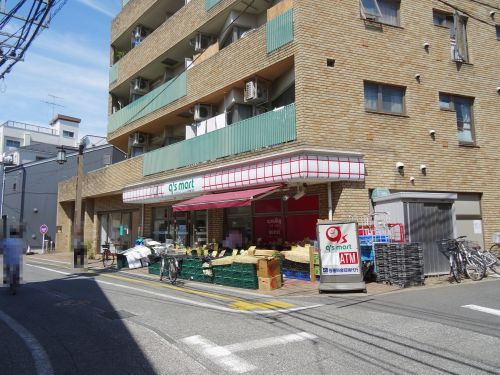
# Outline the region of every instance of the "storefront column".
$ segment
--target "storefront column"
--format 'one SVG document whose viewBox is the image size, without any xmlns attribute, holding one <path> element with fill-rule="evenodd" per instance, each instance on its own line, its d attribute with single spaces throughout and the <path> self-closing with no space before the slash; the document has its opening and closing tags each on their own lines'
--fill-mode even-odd
<svg viewBox="0 0 500 375">
<path fill-rule="evenodd" d="M 208 242 L 213 242 L 213 240 L 220 243 L 223 241 L 224 221 L 224 209 L 213 209 L 208 211 Z"/>
<path fill-rule="evenodd" d="M 370 212 L 369 195 L 364 182 L 339 182 L 337 183 L 333 183 L 332 201 L 333 199 L 333 220 L 342 220 L 347 218 L 352 215 L 365 215 Z"/>
<path fill-rule="evenodd" d="M 94 210 L 95 204 L 94 199 L 85 199 L 84 204 L 84 225 L 83 223 L 84 230 L 83 237 L 84 243 L 91 246 L 95 253 L 97 247 L 97 242 L 96 238 L 97 230 L 95 225 L 94 216 Z"/>
<path fill-rule="evenodd" d="M 56 251 L 61 252 L 66 252 L 72 250 L 71 243 L 71 234 L 73 222 L 73 218 L 74 202 L 60 202 L 57 206 L 57 223 L 55 245 L 56 243 Z"/>
</svg>

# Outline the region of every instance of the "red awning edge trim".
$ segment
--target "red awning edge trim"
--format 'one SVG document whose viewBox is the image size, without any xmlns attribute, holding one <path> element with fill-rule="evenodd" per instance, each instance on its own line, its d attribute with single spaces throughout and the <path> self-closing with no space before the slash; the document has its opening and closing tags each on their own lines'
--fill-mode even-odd
<svg viewBox="0 0 500 375">
<path fill-rule="evenodd" d="M 281 187 L 281 185 L 275 185 L 273 186 L 263 187 L 259 188 L 221 193 L 217 193 L 207 194 L 173 205 L 173 211 L 176 212 L 192 211 L 210 209 L 227 208 L 234 207 L 249 206 L 253 200 L 259 199 L 273 192 Z"/>
</svg>

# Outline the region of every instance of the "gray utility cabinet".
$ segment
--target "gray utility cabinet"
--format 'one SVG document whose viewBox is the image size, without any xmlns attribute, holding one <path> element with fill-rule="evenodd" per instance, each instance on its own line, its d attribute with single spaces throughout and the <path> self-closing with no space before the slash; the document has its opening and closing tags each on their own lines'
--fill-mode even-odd
<svg viewBox="0 0 500 375">
<path fill-rule="evenodd" d="M 423 250 L 424 262 L 424 273 L 427 275 L 449 273 L 449 264 L 447 259 L 439 249 L 438 242 L 445 238 L 452 238 L 454 234 L 454 203 L 457 198 L 457 194 L 451 193 L 402 192 L 380 197 L 374 198 L 375 212 L 387 212 L 389 215 L 389 222 L 394 223 L 404 223 L 407 242 L 420 243 Z"/>
</svg>

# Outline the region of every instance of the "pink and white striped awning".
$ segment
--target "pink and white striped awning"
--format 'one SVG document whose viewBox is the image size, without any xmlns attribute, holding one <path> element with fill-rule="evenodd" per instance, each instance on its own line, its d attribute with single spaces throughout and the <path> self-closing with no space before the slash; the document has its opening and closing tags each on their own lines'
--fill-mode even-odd
<svg viewBox="0 0 500 375">
<path fill-rule="evenodd" d="M 359 156 L 343 156 L 307 153 L 303 153 L 294 156 L 278 158 L 260 162 L 244 164 L 235 167 L 207 173 L 200 175 L 187 177 L 181 180 L 175 180 L 138 187 L 127 188 L 123 193 L 123 202 L 128 203 L 151 203 L 172 200 L 184 199 L 201 193 L 253 186 L 274 185 L 284 183 L 304 182 L 315 183 L 341 181 L 363 181 L 365 177 L 365 168 L 363 158 Z"/>
</svg>

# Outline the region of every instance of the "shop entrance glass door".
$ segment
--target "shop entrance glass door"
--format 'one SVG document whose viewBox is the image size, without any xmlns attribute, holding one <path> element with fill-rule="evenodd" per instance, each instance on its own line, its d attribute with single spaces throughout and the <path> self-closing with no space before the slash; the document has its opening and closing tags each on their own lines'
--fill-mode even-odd
<svg viewBox="0 0 500 375">
<path fill-rule="evenodd" d="M 206 209 L 201 211 L 195 211 L 191 212 L 191 227 L 192 225 L 191 234 L 191 243 L 193 246 L 198 245 L 204 245 L 208 243 L 207 222 L 207 213 Z"/>
</svg>

